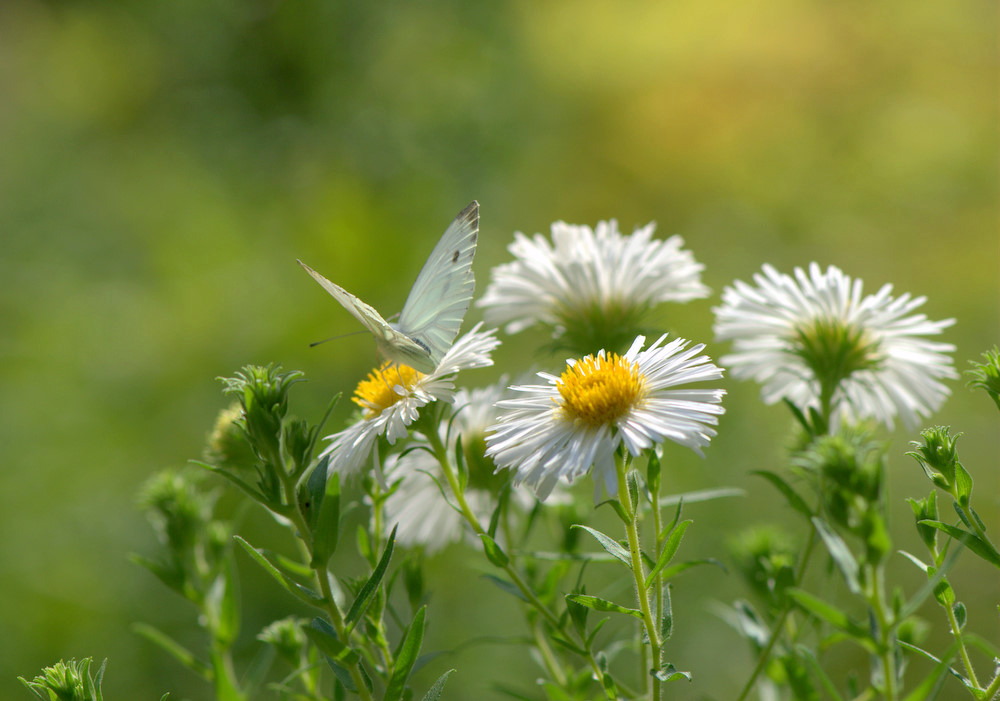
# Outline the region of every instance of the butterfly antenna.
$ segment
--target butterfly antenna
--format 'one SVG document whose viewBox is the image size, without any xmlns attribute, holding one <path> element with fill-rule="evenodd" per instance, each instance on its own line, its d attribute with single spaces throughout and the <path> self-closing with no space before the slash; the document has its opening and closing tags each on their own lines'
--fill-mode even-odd
<svg viewBox="0 0 1000 701">
<path fill-rule="evenodd" d="M 312 348 L 320 345 L 327 342 L 338 339 L 356 335 L 366 333 L 364 330 L 359 330 L 359 331 L 347 333 L 339 335 L 332 336 L 321 340 L 309 343 L 309 347 Z"/>
</svg>

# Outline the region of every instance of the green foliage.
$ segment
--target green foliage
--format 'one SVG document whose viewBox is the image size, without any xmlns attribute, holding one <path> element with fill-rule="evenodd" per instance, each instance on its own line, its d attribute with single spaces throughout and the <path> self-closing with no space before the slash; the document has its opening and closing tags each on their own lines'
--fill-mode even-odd
<svg viewBox="0 0 1000 701">
<path fill-rule="evenodd" d="M 19 677 L 23 685 L 44 701 L 103 701 L 101 686 L 107 661 L 103 662 L 96 675 L 91 674 L 90 669 L 92 658 L 84 658 L 78 662 L 74 659 L 59 662 L 42 670 L 41 674 L 29 681 Z"/>
</svg>

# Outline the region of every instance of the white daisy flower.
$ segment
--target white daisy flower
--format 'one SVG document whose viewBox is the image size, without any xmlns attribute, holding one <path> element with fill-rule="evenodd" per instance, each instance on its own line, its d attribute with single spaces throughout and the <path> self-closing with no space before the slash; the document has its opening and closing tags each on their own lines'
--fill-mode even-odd
<svg viewBox="0 0 1000 701">
<path fill-rule="evenodd" d="M 441 489 L 445 482 L 435 457 L 428 450 L 412 450 L 403 455 L 392 455 L 386 461 L 385 471 L 390 481 L 401 480 L 400 486 L 386 499 L 384 521 L 387 532 L 398 523 L 396 542 L 408 546 L 423 546 L 428 553 L 434 552 L 453 542 L 465 539 L 471 542 L 479 542 L 463 518 L 447 501 Z M 456 412 L 452 421 L 444 420 L 439 427 L 439 436 L 453 451 L 460 437 L 469 475 L 465 496 L 470 507 L 481 523 L 488 522 L 496 505 L 497 491 L 505 480 L 494 477 L 495 465 L 485 455 L 484 432 L 497 418 L 496 402 L 507 394 L 506 381 L 484 388 L 472 390 L 458 389 L 453 402 Z M 525 512 L 534 504 L 534 496 L 524 488 L 514 488 L 510 502 Z"/>
<path fill-rule="evenodd" d="M 482 324 L 477 324 L 472 330 L 457 340 L 445 354 L 435 370 L 427 375 L 404 365 L 383 364 L 358 385 L 352 400 L 365 410 L 360 421 L 337 433 L 327 437 L 331 442 L 320 457 L 329 457 L 328 471 L 345 474 L 356 472 L 368 461 L 378 438 L 383 435 L 391 445 L 408 434 L 408 426 L 417 419 L 421 408 L 434 401 L 451 401 L 455 395 L 454 376 L 461 370 L 492 365 L 491 353 L 499 344 L 494 328 L 484 332 L 479 331 Z"/>
<path fill-rule="evenodd" d="M 754 274 L 755 287 L 739 281 L 722 293 L 723 304 L 715 309 L 717 339 L 732 340 L 734 353 L 720 359 L 738 378 L 752 378 L 762 385 L 762 398 L 768 404 L 786 399 L 803 411 L 814 408 L 834 423 L 844 417 L 872 418 L 891 428 L 896 414 L 911 428 L 941 405 L 950 390 L 938 380 L 957 377 L 948 354 L 956 348 L 951 344 L 928 341 L 921 336 L 937 335 L 955 320 L 931 321 L 924 315 L 910 313 L 925 302 L 926 297 L 891 296 L 892 285 L 884 285 L 875 295 L 862 296 L 862 280 L 854 280 L 832 265 L 824 272 L 813 262 L 807 272 L 796 267 L 793 278 L 764 264 L 762 274 Z"/>
<path fill-rule="evenodd" d="M 634 456 L 668 439 L 692 449 L 700 455 L 716 432 L 713 427 L 724 410 L 719 404 L 726 392 L 716 389 L 672 389 L 678 385 L 722 378 L 722 370 L 701 354 L 703 343 L 687 349 L 688 341 L 678 338 L 664 345 L 665 335 L 643 351 L 644 337 L 639 336 L 624 355 L 600 353 L 577 360 L 569 360 L 561 376 L 539 373 L 549 384 L 512 387 L 525 397 L 498 402 L 501 410 L 508 410 L 486 436 L 487 452 L 499 467 L 516 470 L 515 482 L 531 485 L 540 499 L 545 499 L 561 478 L 571 481 L 595 468 L 595 494 L 599 493 L 602 481 L 609 494 L 617 494 L 615 451 L 622 445 Z"/>
<path fill-rule="evenodd" d="M 627 236 L 620 233 L 616 221 L 599 222 L 596 229 L 557 222 L 551 226 L 552 244 L 539 233 L 530 239 L 518 231 L 509 250 L 517 260 L 493 268 L 491 281 L 478 305 L 484 307 L 487 323 L 506 324 L 505 332 L 513 334 L 539 323 L 553 327 L 556 337 L 569 336 L 573 347 L 604 340 L 623 346 L 633 339 L 642 319 L 651 308 L 664 301 L 683 302 L 708 296 L 710 290 L 700 282 L 700 274 L 704 266 L 696 262 L 691 252 L 683 249 L 683 239 L 677 235 L 665 240 L 652 240 L 655 224 L 651 223 Z M 610 346 L 588 345 L 587 350 Z"/>
<path fill-rule="evenodd" d="M 428 554 L 438 551 L 451 543 L 470 538 L 472 533 L 462 516 L 447 502 L 440 486 L 445 484 L 436 459 L 425 450 L 414 450 L 403 455 L 395 454 L 386 458 L 385 471 L 389 479 L 393 481 L 403 474 L 400 484 L 386 500 L 384 522 L 387 532 L 397 526 L 396 543 L 408 547 L 423 546 Z M 468 489 L 465 494 L 468 504 L 480 521 L 489 519 L 492 512 L 494 496 L 485 490 Z"/>
</svg>

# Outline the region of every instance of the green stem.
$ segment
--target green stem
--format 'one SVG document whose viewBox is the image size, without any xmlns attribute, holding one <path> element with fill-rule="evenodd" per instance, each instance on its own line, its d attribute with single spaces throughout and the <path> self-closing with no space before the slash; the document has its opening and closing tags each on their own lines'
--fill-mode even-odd
<svg viewBox="0 0 1000 701">
<path fill-rule="evenodd" d="M 886 701 L 895 701 L 898 697 L 895 658 L 895 636 L 893 632 L 893 626 L 886 609 L 884 598 L 884 568 L 880 565 L 868 565 L 869 571 L 867 593 L 869 603 L 878 626 L 879 638 L 876 642 L 879 652 L 879 658 L 882 669 L 884 687 L 883 691 Z"/>
<path fill-rule="evenodd" d="M 959 653 L 967 675 L 976 689 L 980 688 L 980 684 L 975 673 L 974 668 L 971 662 L 962 632 L 952 607 L 947 605 L 941 605 L 945 610 L 952 633 L 959 645 Z"/>
<path fill-rule="evenodd" d="M 792 609 L 792 601 L 786 598 L 779 614 L 773 625 L 769 639 L 760 654 L 756 665 L 738 697 L 738 701 L 744 701 L 753 687 L 757 679 L 766 667 L 775 646 L 782 633 L 785 622 Z M 814 527 L 809 530 L 809 538 L 798 565 L 793 584 L 797 586 L 801 583 L 816 541 L 816 532 Z"/>
<path fill-rule="evenodd" d="M 985 691 L 983 697 L 984 701 L 994 701 L 1000 694 L 1000 673 L 998 673 Z"/>
<path fill-rule="evenodd" d="M 566 688 L 567 684 L 566 674 L 559 663 L 539 626 L 535 625 L 533 628 L 533 633 L 536 646 L 548 672 L 560 687 Z"/>
<path fill-rule="evenodd" d="M 646 572 L 641 553 L 641 545 L 638 528 L 638 511 L 633 509 L 629 496 L 627 481 L 628 457 L 616 457 L 617 469 L 619 502 L 628 519 L 625 525 L 631 563 L 631 568 L 635 584 L 637 597 L 648 640 L 652 669 L 658 673 L 662 664 L 662 645 L 659 626 L 654 619 L 649 598 L 649 591 L 645 585 Z M 652 701 L 661 700 L 662 685 L 658 678 L 647 673 L 647 687 Z"/>
<path fill-rule="evenodd" d="M 311 531 L 305 516 L 302 512 L 297 499 L 295 481 L 282 470 L 282 477 L 286 502 L 288 506 L 286 515 L 292 522 L 297 539 L 304 553 L 306 563 L 312 561 L 312 545 L 308 540 L 308 535 Z M 346 644 L 350 644 L 350 632 L 347 628 L 344 618 L 336 603 L 325 566 L 313 570 L 314 578 L 323 598 L 324 604 L 323 609 L 328 616 L 340 640 Z M 359 662 L 345 664 L 361 701 L 373 701 L 360 669 Z"/>
<path fill-rule="evenodd" d="M 488 535 L 466 500 L 463 489 L 449 457 L 447 449 L 436 430 L 431 429 L 424 432 L 432 450 L 441 467 L 452 494 L 462 515 L 477 536 Z M 512 564 L 509 562 L 501 567 L 528 603 L 543 616 L 546 622 L 569 639 L 576 637 L 567 628 L 564 622 L 539 599 L 533 590 L 524 580 Z M 586 651 L 584 656 L 594 674 L 594 679 L 603 680 L 604 674 L 585 639 L 579 636 L 580 647 Z M 560 676 L 565 680 L 565 675 L 560 672 Z"/>
</svg>

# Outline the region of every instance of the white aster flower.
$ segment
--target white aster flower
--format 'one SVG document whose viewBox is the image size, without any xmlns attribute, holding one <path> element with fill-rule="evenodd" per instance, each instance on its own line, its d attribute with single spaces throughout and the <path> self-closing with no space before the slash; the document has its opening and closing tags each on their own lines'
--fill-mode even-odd
<svg viewBox="0 0 1000 701">
<path fill-rule="evenodd" d="M 436 459 L 425 450 L 414 450 L 402 455 L 395 454 L 386 459 L 385 470 L 389 479 L 394 481 L 403 475 L 401 482 L 394 492 L 386 499 L 384 523 L 387 531 L 397 526 L 396 543 L 408 547 L 422 546 L 429 554 L 438 551 L 449 544 L 469 537 L 472 533 L 462 516 L 446 500 L 442 488 L 447 489 Z M 464 495 L 474 514 L 481 520 L 489 519 L 492 512 L 494 496 L 487 491 L 468 489 Z"/>
<path fill-rule="evenodd" d="M 626 236 L 621 234 L 615 221 L 599 222 L 596 229 L 557 222 L 551 226 L 552 244 L 539 233 L 530 239 L 518 231 L 509 249 L 517 260 L 493 268 L 491 281 L 478 305 L 485 308 L 485 319 L 492 324 L 506 324 L 505 332 L 516 333 L 538 323 L 553 327 L 556 337 L 569 336 L 568 346 L 587 352 L 599 348 L 623 347 L 633 339 L 642 319 L 650 309 L 663 302 L 684 302 L 708 296 L 710 290 L 700 282 L 700 274 L 704 266 L 696 262 L 691 252 L 683 249 L 683 239 L 677 235 L 665 240 L 652 240 L 655 224 L 651 223 Z"/>
<path fill-rule="evenodd" d="M 724 410 L 719 404 L 726 392 L 716 389 L 673 389 L 679 385 L 722 378 L 722 370 L 702 353 L 702 343 L 687 349 L 688 341 L 678 338 L 664 345 L 665 335 L 645 350 L 641 350 L 646 338 L 638 336 L 624 355 L 601 353 L 570 361 L 561 376 L 539 373 L 549 384 L 512 387 L 524 397 L 499 402 L 500 410 L 507 410 L 487 436 L 487 453 L 499 467 L 516 470 L 515 482 L 532 485 L 540 499 L 545 499 L 561 477 L 570 481 L 595 469 L 595 494 L 599 492 L 602 481 L 610 495 L 617 494 L 615 451 L 622 445 L 634 456 L 668 439 L 692 449 L 700 455 L 716 432 L 713 427 Z"/>
<path fill-rule="evenodd" d="M 384 524 L 387 532 L 398 524 L 396 542 L 406 546 L 423 546 L 428 553 L 438 551 L 450 543 L 465 539 L 471 542 L 478 542 L 465 520 L 447 501 L 442 489 L 447 487 L 436 458 L 427 450 L 419 449 L 391 456 L 386 460 L 385 471 L 390 481 L 400 480 L 399 487 L 386 499 Z M 472 390 L 459 389 L 454 396 L 455 415 L 453 421 L 443 420 L 437 430 L 443 442 L 453 451 L 460 437 L 469 477 L 464 498 L 481 523 L 488 522 L 496 505 L 497 492 L 505 480 L 494 476 L 495 464 L 485 456 L 484 432 L 497 418 L 496 402 L 507 394 L 506 381 L 484 388 Z M 510 502 L 523 511 L 529 510 L 534 503 L 534 496 L 524 488 L 514 488 Z"/>
<path fill-rule="evenodd" d="M 494 337 L 495 329 L 480 332 L 481 324 L 477 324 L 471 331 L 459 338 L 445 354 L 435 370 L 427 375 L 407 366 L 388 363 L 373 371 L 358 386 L 352 399 L 364 409 L 364 415 L 358 422 L 326 439 L 332 441 L 320 457 L 329 456 L 328 471 L 349 474 L 360 469 L 369 459 L 378 437 L 384 436 L 390 445 L 408 434 L 408 427 L 418 418 L 420 409 L 433 401 L 452 401 L 455 394 L 454 377 L 461 370 L 492 365 L 491 353 L 500 342 Z"/>
<path fill-rule="evenodd" d="M 862 296 L 862 280 L 854 280 L 832 265 L 824 272 L 813 262 L 807 272 L 797 267 L 792 278 L 767 265 L 754 277 L 755 287 L 738 280 L 723 292 L 723 304 L 715 309 L 717 339 L 732 340 L 734 353 L 720 359 L 736 377 L 754 379 L 762 385 L 762 398 L 767 404 L 786 399 L 801 410 L 816 409 L 833 423 L 844 417 L 872 418 L 891 428 L 896 414 L 911 428 L 941 405 L 950 390 L 938 380 L 957 377 L 949 354 L 955 346 L 920 338 L 938 334 L 955 320 L 931 321 L 924 315 L 910 313 L 925 302 L 926 297 L 891 296 L 892 285 L 885 285 L 874 295 Z"/>
</svg>

